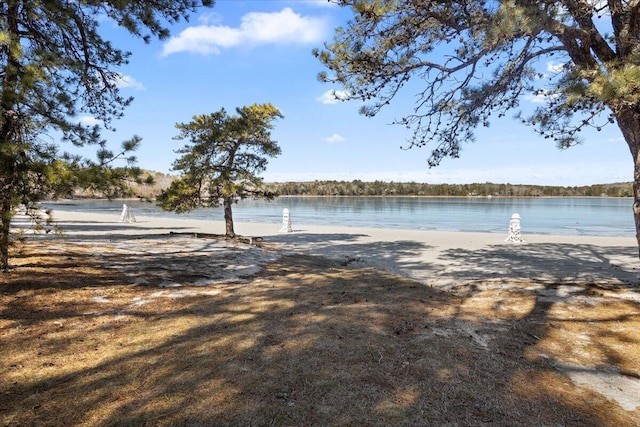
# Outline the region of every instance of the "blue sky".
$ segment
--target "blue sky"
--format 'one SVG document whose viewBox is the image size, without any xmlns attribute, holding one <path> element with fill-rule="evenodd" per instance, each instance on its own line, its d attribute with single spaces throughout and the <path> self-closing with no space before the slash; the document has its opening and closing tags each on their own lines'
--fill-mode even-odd
<svg viewBox="0 0 640 427">
<path fill-rule="evenodd" d="M 106 132 L 105 136 L 114 147 L 135 133 L 144 139 L 137 155 L 142 168 L 168 173 L 177 155 L 173 152 L 184 143 L 171 139 L 177 134 L 175 123 L 190 121 L 193 115 L 213 113 L 223 107 L 229 111 L 245 105 L 270 102 L 280 109 L 285 118 L 276 122 L 272 135 L 282 148 L 282 155 L 270 161 L 264 176 L 266 181 L 307 181 L 316 179 L 410 181 L 434 183 L 508 182 L 513 184 L 582 185 L 632 180 L 633 164 L 627 147 L 615 125 L 607 127 L 601 132 L 585 133 L 585 144 L 563 151 L 511 118 L 493 119 L 491 127 L 478 129 L 476 142 L 464 144 L 460 159 L 446 159 L 436 168 L 428 169 L 429 148 L 401 150 L 410 134 L 404 127 L 389 124 L 411 110 L 413 93 L 408 91 L 373 119 L 358 115 L 359 102 L 333 102 L 326 94 L 339 88 L 318 82 L 317 74 L 325 69 L 310 51 L 332 38 L 334 29 L 350 18 L 350 11 L 323 1 L 218 0 L 212 9 L 203 9 L 186 22 L 172 26 L 171 39 L 146 44 L 131 37 L 121 30 L 105 24 L 106 37 L 118 47 L 133 53 L 129 64 L 121 69 L 123 94 L 134 96 L 135 100 L 125 113 L 125 117 L 115 123 L 116 133 Z"/>
</svg>

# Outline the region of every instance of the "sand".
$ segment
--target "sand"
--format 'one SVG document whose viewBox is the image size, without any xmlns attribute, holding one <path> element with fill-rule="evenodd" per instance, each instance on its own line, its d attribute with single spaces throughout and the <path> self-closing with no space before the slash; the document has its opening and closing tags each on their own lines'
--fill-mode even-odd
<svg viewBox="0 0 640 427">
<path fill-rule="evenodd" d="M 315 255 L 334 259 L 345 265 L 379 268 L 414 279 L 424 285 L 459 294 L 469 291 L 522 287 L 536 294 L 540 301 L 557 302 L 583 302 L 592 297 L 585 294 L 585 284 L 604 289 L 615 289 L 615 297 L 634 303 L 640 302 L 638 248 L 634 237 L 615 237 L 532 235 L 523 230 L 524 243 L 506 243 L 507 231 L 503 234 L 318 226 L 293 223 L 293 232 L 281 233 L 279 223 L 235 223 L 236 234 L 255 238 L 252 244 L 228 242 L 223 239 L 194 239 L 194 233 L 223 234 L 224 222 L 173 218 L 137 217 L 135 223 L 119 223 L 119 215 L 66 211 L 56 211 L 54 217 L 63 234 L 40 233 L 33 239 L 60 240 L 90 248 L 97 257 L 104 250 L 143 254 L 157 251 L 207 261 L 196 268 L 216 270 L 206 283 L 170 283 L 159 277 L 157 282 L 163 287 L 193 285 L 206 287 L 217 281 L 242 280 L 258 273 L 263 266 L 280 256 L 293 253 Z M 628 377 L 617 372 L 588 371 L 558 365 L 557 369 L 566 373 L 575 384 L 583 384 L 617 402 L 628 411 L 640 407 L 640 379 Z M 128 269 L 139 269 L 141 265 L 122 266 L 123 277 L 134 277 Z M 18 217 L 14 222 L 16 227 L 29 227 L 27 219 Z M 177 296 L 191 291 L 176 290 Z M 172 266 L 163 264 L 164 271 Z"/>
<path fill-rule="evenodd" d="M 507 235 L 506 224 L 504 234 L 342 227 L 293 224 L 293 232 L 279 233 L 280 223 L 235 223 L 236 234 L 262 238 L 269 246 L 284 252 L 294 252 L 320 255 L 350 263 L 359 263 L 375 266 L 412 278 L 430 286 L 445 287 L 457 286 L 465 282 L 491 279 L 530 280 L 537 282 L 596 282 L 637 284 L 640 273 L 637 244 L 634 237 L 567 236 L 555 235 L 530 235 L 523 230 L 524 243 L 504 242 Z M 118 239 L 171 236 L 170 233 L 224 233 L 224 221 L 210 221 L 176 218 L 137 217 L 135 223 L 120 223 L 118 215 L 100 214 L 69 211 L 55 211 L 54 217 L 63 232 L 63 239 Z"/>
</svg>

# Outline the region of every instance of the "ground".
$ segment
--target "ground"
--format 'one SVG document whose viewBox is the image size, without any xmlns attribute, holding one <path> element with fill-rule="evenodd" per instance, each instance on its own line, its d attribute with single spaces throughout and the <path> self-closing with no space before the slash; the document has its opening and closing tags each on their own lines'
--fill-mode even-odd
<svg viewBox="0 0 640 427">
<path fill-rule="evenodd" d="M 337 259 L 287 251 L 260 242 L 242 243 L 183 235 L 165 235 L 123 240 L 31 240 L 14 248 L 12 271 L 0 277 L 0 425 L 15 426 L 105 425 L 362 426 L 417 425 L 566 426 L 640 426 L 640 290 L 637 285 L 594 282 L 574 283 L 500 278 L 465 280 L 443 290 L 373 267 L 354 258 Z"/>
</svg>

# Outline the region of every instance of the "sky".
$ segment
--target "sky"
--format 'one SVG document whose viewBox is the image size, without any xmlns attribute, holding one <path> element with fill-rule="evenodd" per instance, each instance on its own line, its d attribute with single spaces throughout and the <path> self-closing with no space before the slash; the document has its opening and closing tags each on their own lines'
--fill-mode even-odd
<svg viewBox="0 0 640 427">
<path fill-rule="evenodd" d="M 114 149 L 134 134 L 142 137 L 142 144 L 136 154 L 140 168 L 171 174 L 172 163 L 178 156 L 174 151 L 185 144 L 172 138 L 178 134 L 174 124 L 189 122 L 194 115 L 214 113 L 224 107 L 231 114 L 236 108 L 257 103 L 272 103 L 285 117 L 275 122 L 272 137 L 281 146 L 282 154 L 270 160 L 263 178 L 268 182 L 325 180 L 374 180 L 457 184 L 481 182 L 570 186 L 632 181 L 633 165 L 630 153 L 617 127 L 608 125 L 600 132 L 584 133 L 584 144 L 560 151 L 552 141 L 543 139 L 530 128 L 509 117 L 493 119 L 489 128 L 479 128 L 474 142 L 465 143 L 458 159 L 444 159 L 437 168 L 428 168 L 429 148 L 404 150 L 411 131 L 390 122 L 411 112 L 415 93 L 407 91 L 373 118 L 359 115 L 360 101 L 337 102 L 329 94 L 342 88 L 319 82 L 317 75 L 326 68 L 312 55 L 312 50 L 331 40 L 335 29 L 351 18 L 351 12 L 322 0 L 218 0 L 213 8 L 201 8 L 189 21 L 171 25 L 171 38 L 146 44 L 108 23 L 103 23 L 106 38 L 119 48 L 132 52 L 129 64 L 120 69 L 122 94 L 136 98 L 123 117 L 115 123 L 116 132 L 105 132 L 105 137 Z M 536 100 L 531 97 L 523 101 L 533 107 Z"/>
</svg>

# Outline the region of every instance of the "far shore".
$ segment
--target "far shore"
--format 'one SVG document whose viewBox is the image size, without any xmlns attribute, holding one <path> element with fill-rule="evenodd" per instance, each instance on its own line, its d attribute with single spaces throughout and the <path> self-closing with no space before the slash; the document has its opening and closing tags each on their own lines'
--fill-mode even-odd
<svg viewBox="0 0 640 427">
<path fill-rule="evenodd" d="M 454 195 L 399 195 L 395 194 L 377 195 L 314 195 L 300 194 L 302 195 L 279 195 L 274 200 L 281 198 L 290 198 L 294 197 L 299 198 L 389 198 L 394 197 L 444 199 L 442 198 L 461 199 L 476 198 L 480 199 L 485 198 L 490 199 L 494 198 L 499 199 L 572 199 L 589 198 L 596 199 L 603 198 L 626 199 L 633 200 L 632 196 L 585 195 L 560 196 L 548 195 L 533 196 L 503 195 L 468 195 L 464 196 Z M 97 197 L 77 197 L 72 199 L 67 198 L 43 201 L 46 203 L 59 204 L 68 204 L 77 201 L 87 201 L 91 200 L 108 201 L 135 201 L 155 203 L 156 199 L 152 198 L 147 199 L 139 197 L 121 197 L 112 199 Z"/>
</svg>

